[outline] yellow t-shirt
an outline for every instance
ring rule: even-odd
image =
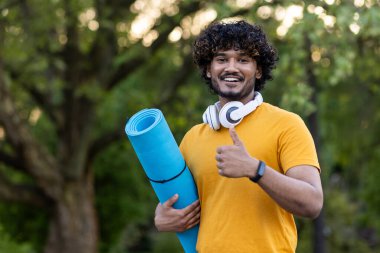
[[[218,131],[213,131],[207,124],[200,124],[193,127],[184,137],[180,146],[181,151],[195,179],[201,203],[201,220],[196,250],[200,253],[268,253],[295,252],[297,241],[297,232],[292,214],[283,209],[256,184],[246,178],[227,178],[219,175],[215,160],[216,148],[223,145],[232,145],[232,140],[227,129],[223,128]],[[263,161],[272,168],[282,173],[295,166],[305,164],[319,167],[315,146],[311,135],[301,118],[295,114],[286,111],[264,102],[252,113],[245,117],[241,123],[236,127],[236,131],[251,156]]]

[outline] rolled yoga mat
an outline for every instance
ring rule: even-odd
[[[179,193],[179,199],[172,207],[179,209],[184,208],[198,199],[197,190],[192,175],[187,166],[167,123],[161,111],[157,109],[145,109],[135,114],[130,118],[125,127],[125,131],[152,186],[160,202],[163,203],[175,194]],[[183,232],[178,232],[177,235],[186,253],[196,253],[196,247],[199,225]]]

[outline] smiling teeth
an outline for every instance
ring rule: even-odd
[[[226,78],[223,80],[230,82],[236,82],[240,80],[237,78]]]

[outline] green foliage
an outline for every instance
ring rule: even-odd
[[[162,233],[154,239],[155,241],[155,246],[152,252],[153,253],[159,253],[166,252],[179,253],[183,252],[183,249],[179,243],[179,242],[174,233]]]
[[[297,113],[305,119],[317,112],[320,142],[319,150],[325,191],[325,236],[330,252],[377,252],[380,248],[380,194],[378,185],[380,158],[380,71],[378,71],[380,54],[380,7],[376,1],[367,1],[360,7],[358,1],[311,1],[256,1],[252,6],[240,7],[241,1],[214,1],[201,4],[200,8],[213,8],[220,19],[236,13],[262,26],[279,52],[280,59],[272,81],[268,82],[263,94],[265,100]],[[1,38],[0,59],[6,70],[4,79],[15,97],[21,118],[28,121],[33,134],[53,154],[57,153],[58,136],[50,117],[28,94],[31,88],[48,93],[54,107],[63,104],[65,88],[77,85],[74,96],[88,98],[96,107],[94,126],[90,131],[91,138],[95,139],[116,129],[122,133],[127,119],[140,109],[156,106],[162,110],[178,143],[190,127],[201,122],[201,112],[218,98],[209,92],[191,62],[191,45],[194,34],[173,43],[164,38],[165,43],[156,51],[137,38],[131,39],[131,24],[141,11],[116,1],[95,13],[95,28],[89,26],[83,15],[91,16],[96,8],[95,1],[50,1],[32,0],[29,9],[17,4],[5,9],[0,5],[0,26],[5,27],[5,36]],[[154,230],[152,221],[157,199],[128,141],[125,137],[104,150],[90,163],[95,180],[96,205],[100,226],[100,253],[138,252],[131,250],[140,245],[140,252],[181,252],[181,248],[174,234],[160,234]],[[0,203],[0,252],[40,252],[46,238],[48,215],[35,209],[17,204]],[[103,76],[89,75],[75,83],[68,82],[63,73],[73,68],[65,64],[62,50],[72,38],[67,37],[67,27],[74,20],[81,20],[78,24],[79,55],[90,54],[100,30],[116,35],[116,41],[108,40],[107,36],[102,37],[97,53],[110,56],[104,58],[109,64]],[[145,62],[123,78],[113,90],[102,89],[104,78],[128,61],[141,57]],[[297,220],[300,241],[297,252],[311,252],[313,228],[311,221]],[[174,18],[169,22],[162,16],[156,23],[155,30],[160,33],[178,21],[184,27],[196,14],[181,14],[184,10],[178,7],[178,13],[169,15]],[[302,6],[302,16],[290,26],[285,34],[278,33],[284,22],[280,17],[285,8],[294,5]],[[2,166],[0,171],[18,183],[35,184],[31,179]],[[42,110],[42,115],[36,122],[30,123],[31,113],[37,109]],[[10,153],[14,152],[0,136],[0,147]],[[80,70],[91,72],[92,57]],[[328,15],[334,19],[333,25],[326,25],[324,18]],[[111,45],[116,45],[118,54],[112,55]],[[185,78],[177,83],[177,78],[183,70]],[[20,70],[21,75],[16,78],[13,70]],[[261,13],[266,7],[269,11],[266,17]],[[195,1],[181,1],[184,5]],[[311,100],[315,94],[317,101]]]
[[[1,225],[0,227],[0,250],[1,252],[12,253],[34,253],[36,252],[30,244],[24,243],[15,242],[4,230]]]
[[[366,238],[362,237],[361,232],[362,232],[361,215],[358,215],[360,207],[359,204],[351,200],[344,189],[332,189],[327,191],[327,196],[326,202],[329,203],[329,208],[326,213],[327,221],[326,229],[328,234],[328,240],[330,247],[330,252],[347,252],[372,252],[369,242],[365,242]]]
[[[310,102],[311,94],[313,92],[310,87],[302,83],[298,83],[298,84],[291,87],[289,89],[282,97],[282,100],[280,104],[281,107],[288,110],[296,113],[302,116],[308,116],[316,110],[315,105]]]
[[[116,244],[120,239],[120,235],[126,228],[132,224],[143,224],[152,219],[152,215],[157,201],[153,193],[152,189],[141,168],[128,142],[126,140],[112,146],[97,159],[95,163],[95,186],[97,190],[97,199],[96,203],[100,221],[101,247],[101,252],[107,252],[111,245]],[[133,237],[135,230],[131,229],[125,236],[129,238]]]
[[[42,246],[45,241],[45,236],[47,229],[47,210],[43,210],[36,208],[31,208],[24,205],[10,203],[0,203],[0,248],[1,252],[27,253],[40,252],[42,251]]]

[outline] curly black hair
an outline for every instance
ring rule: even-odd
[[[207,69],[217,51],[233,49],[243,51],[249,56],[256,60],[258,65],[261,69],[262,75],[260,79],[256,79],[255,86],[255,91],[263,90],[266,80],[272,80],[272,69],[274,69],[278,59],[277,50],[268,42],[265,34],[260,26],[247,23],[246,21],[240,20],[241,21],[227,22],[213,22],[205,29],[201,33],[196,39],[193,45],[193,58],[195,63],[199,68],[202,76],[212,91],[211,79],[207,75]]]

